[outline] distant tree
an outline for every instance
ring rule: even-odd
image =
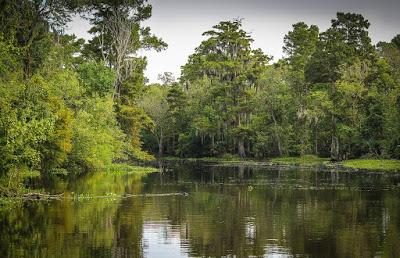
[[[220,127],[225,141],[229,140],[235,143],[238,155],[242,157],[246,157],[245,140],[248,146],[250,115],[252,107],[250,104],[251,93],[256,87],[254,77],[260,70],[256,66],[263,66],[268,62],[268,58],[259,50],[253,52],[250,45],[253,40],[247,32],[242,29],[242,24],[241,20],[228,21],[221,22],[217,25],[213,26],[213,30],[204,32],[203,35],[209,37],[196,48],[196,52],[190,57],[188,62],[183,68],[183,80],[190,84],[197,80],[201,80],[205,76],[210,77],[212,89],[215,97],[219,102],[218,112],[222,113]],[[233,135],[233,139],[229,138]]]
[[[343,67],[349,67],[353,64],[361,61],[362,64],[372,63],[376,58],[376,53],[368,35],[368,29],[370,24],[361,14],[345,13],[337,13],[337,18],[333,20],[330,28],[321,34],[317,45],[317,49],[312,56],[306,68],[306,80],[311,83],[324,87],[327,91],[330,97],[335,104],[341,101],[337,82],[342,78]],[[330,111],[331,129],[331,148],[330,152],[332,160],[338,160],[340,151],[338,122],[344,118],[342,109],[338,109]]]
[[[16,46],[23,50],[23,63],[25,76],[32,76],[36,69],[40,68],[50,51],[52,39],[57,42],[59,39],[59,35],[63,30],[67,22],[71,20],[71,13],[75,10],[76,6],[72,0],[46,0],[42,1],[36,0],[5,0],[0,3],[0,24],[2,24],[0,31],[3,35],[9,39],[15,39]]]
[[[99,1],[89,0],[85,6],[85,10],[91,11],[92,15],[89,19],[92,25],[92,27],[89,32],[94,35],[87,46],[84,52],[86,56],[90,56],[98,60],[102,60],[114,69],[116,75],[114,85],[113,99],[119,99],[121,96],[121,87],[125,86],[137,69],[137,62],[140,61],[137,57],[137,52],[141,49],[154,49],[158,51],[166,48],[167,44],[152,34],[149,27],[142,26],[142,22],[151,17],[151,13],[152,7],[143,0],[115,1]]]
[[[289,69],[288,80],[292,89],[293,99],[297,108],[296,115],[295,129],[298,137],[297,144],[299,147],[299,151],[302,155],[310,150],[310,140],[311,132],[307,129],[309,129],[307,122],[309,120],[307,116],[308,103],[307,102],[310,89],[310,84],[305,81],[305,68],[314,52],[315,52],[318,40],[319,30],[317,26],[313,25],[309,26],[303,22],[300,22],[293,25],[293,30],[288,32],[284,39],[284,44],[283,48],[284,52],[287,56],[286,60],[288,61]]]
[[[391,41],[391,43],[393,43],[399,50],[400,48],[400,34],[396,35]]]
[[[152,134],[154,135],[157,141],[158,145],[158,156],[162,157],[164,152],[165,138],[169,137],[169,133],[173,125],[170,120],[169,115],[169,106],[167,101],[167,97],[168,89],[159,85],[152,85],[148,91],[143,97],[139,104],[144,110],[148,114],[155,124],[154,128],[151,129]]]
[[[287,67],[277,67],[269,66],[260,76],[258,81],[259,89],[259,93],[254,98],[254,116],[252,120],[251,126],[254,131],[254,149],[255,155],[259,157],[294,154],[293,141],[294,132],[291,124],[296,108],[293,104],[293,97],[290,93],[290,86],[284,78],[287,76],[286,71]]]

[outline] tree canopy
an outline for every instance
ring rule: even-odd
[[[283,41],[284,58],[272,64],[269,56],[259,49],[253,49],[251,35],[242,28],[242,20],[223,21],[203,33],[204,39],[182,68],[182,74],[179,80],[180,95],[187,108],[180,113],[180,124],[173,124],[173,133],[165,135],[163,151],[170,155],[193,156],[219,156],[229,154],[236,154],[241,157],[267,157],[285,155],[297,155],[314,154],[331,157],[332,161],[367,156],[399,157],[398,142],[398,99],[399,81],[397,36],[389,43],[381,42],[376,47],[372,45],[368,32],[371,23],[360,14],[339,12],[327,30],[321,32],[317,26],[301,22],[294,24],[292,30],[287,33]],[[155,123],[157,127],[171,126],[171,120],[166,119]],[[167,103],[167,92],[158,99],[151,103]],[[153,150],[150,138],[146,138],[145,146]],[[163,91],[173,91],[171,85],[165,83]]]

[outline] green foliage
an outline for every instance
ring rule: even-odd
[[[135,159],[144,160],[152,160],[153,156],[144,151],[141,150],[142,141],[140,137],[142,130],[151,128],[154,126],[153,122],[148,115],[144,112],[142,108],[136,106],[120,105],[118,107],[117,118],[122,131],[126,134],[128,142],[128,149]]]
[[[304,74],[304,69],[310,57],[315,51],[318,40],[319,30],[317,26],[313,25],[309,26],[303,22],[300,22],[293,25],[293,31],[288,32],[288,33],[284,38],[284,45],[283,50],[287,57],[289,64],[292,66],[293,72]],[[305,79],[303,74],[302,78],[296,78],[299,79]]]
[[[0,61],[0,80],[3,82],[14,78],[12,77],[17,77],[21,76],[21,72],[22,64],[20,57],[21,52],[18,48],[14,46],[12,40],[8,39],[7,41],[2,34],[0,34],[0,54],[1,52]]]
[[[77,66],[85,61],[81,54],[81,50],[85,44],[85,40],[81,38],[78,38],[74,35],[53,35],[57,36],[56,41],[51,47],[51,50],[46,61],[43,65],[48,68],[51,67],[52,69],[56,68],[63,69],[67,68],[68,69],[75,69]]]
[[[1,145],[1,167],[6,170],[12,167],[19,167],[25,165],[31,168],[38,168],[41,160],[40,146],[47,140],[50,133],[54,130],[57,118],[53,112],[48,91],[48,86],[42,77],[36,76],[30,79],[25,85],[19,83],[1,84],[1,115],[0,119]]]
[[[337,18],[333,20],[330,28],[324,32],[321,33],[317,44],[317,48],[306,68],[306,77],[309,82],[318,83],[318,82],[329,83],[334,82],[341,77],[340,68],[343,65],[350,65],[356,58],[370,60],[374,59],[374,49],[371,43],[371,40],[368,35],[368,30],[370,23],[361,14],[347,13],[337,13]]]
[[[254,141],[254,156],[261,157],[292,154],[294,148],[293,133],[293,128],[289,119],[294,116],[295,110],[292,103],[293,99],[290,94],[290,88],[284,77],[287,70],[284,67],[278,68],[269,67],[260,75],[258,83],[260,91],[254,100],[255,110],[254,116],[252,120],[252,126],[255,132]]]
[[[101,63],[91,62],[86,62],[79,65],[76,70],[80,79],[85,90],[85,93],[91,96],[95,96],[96,95],[102,97],[110,95],[112,93],[113,87],[112,87],[115,80],[115,75],[114,71],[108,68]]]
[[[124,136],[118,127],[113,108],[113,101],[109,98],[98,98],[88,99],[83,108],[77,112],[73,129],[73,147],[70,156],[70,166],[81,166],[87,170],[99,170],[110,165],[114,159],[122,158],[123,144]]]
[[[153,122],[136,103],[145,91],[145,78],[143,72],[146,66],[146,58],[136,55],[140,49],[164,49],[167,45],[152,34],[149,28],[141,26],[141,22],[151,17],[151,6],[142,1],[39,1],[22,0],[1,2],[0,18],[1,24],[0,35],[0,176],[1,184],[14,189],[19,189],[26,171],[39,171],[43,174],[62,174],[110,168],[114,161],[130,158],[141,159],[153,159],[151,155],[141,149],[142,142],[141,135],[142,130],[152,128]],[[121,22],[120,18],[126,19],[120,25],[129,27],[128,34],[124,34],[125,29],[113,34],[115,27],[107,27],[101,37],[96,37],[89,44],[73,35],[60,35],[73,13],[87,11],[93,14],[91,33],[100,33],[99,28],[116,25],[107,22]],[[120,35],[129,37],[127,45],[121,45]],[[107,38],[100,48],[96,41],[102,37]],[[122,53],[120,47],[126,47],[126,51]],[[115,10],[121,15],[112,15]],[[14,187],[7,182],[15,182]]]
[[[48,134],[46,142],[40,146],[40,151],[42,156],[41,161],[41,168],[47,172],[52,170],[63,165],[67,160],[67,155],[71,152],[72,148],[72,138],[73,130],[71,124],[75,123],[72,111],[67,107],[65,105],[62,99],[53,97],[50,102],[52,107],[52,111],[56,118],[54,127],[52,131]]]
[[[165,87],[154,85],[150,86],[146,93],[142,98],[139,104],[143,109],[149,116],[154,123],[155,126],[148,128],[152,135],[154,135],[156,139],[159,148],[158,152],[159,156],[163,156],[163,149],[165,138],[170,136],[173,124],[170,119],[169,112],[170,107],[169,107],[167,99],[168,89]]]
[[[45,66],[45,68],[41,72],[41,76],[45,77],[51,87],[49,89],[51,95],[63,100],[64,104],[69,108],[75,110],[79,108],[82,104],[84,100],[82,96],[85,92],[84,88],[79,81],[77,74],[74,70],[70,69],[57,69],[50,67]]]
[[[391,43],[395,45],[399,50],[400,48],[400,34],[396,35],[391,41]]]
[[[24,75],[29,77],[33,75],[40,69],[47,59],[52,47],[52,37],[57,37],[59,33],[70,19],[74,7],[71,1],[36,1],[24,0],[18,1],[6,0],[1,2],[0,19],[1,25],[0,32],[7,38],[13,41],[15,47],[21,51],[21,59],[23,66]],[[51,28],[53,31],[53,36],[50,32]]]
[[[398,160],[382,159],[359,159],[355,160],[348,160],[341,163],[345,167],[360,169],[377,170],[386,170],[393,171],[400,170],[400,161]]]
[[[132,165],[118,163],[114,163],[104,169],[105,172],[119,173],[124,174],[144,174],[157,172],[159,171],[157,168],[151,167],[134,166]]]
[[[134,89],[143,84],[144,80],[142,72],[145,67],[146,62],[145,58],[139,57],[137,52],[143,49],[154,49],[158,51],[165,49],[167,44],[152,34],[150,28],[142,25],[142,23],[151,17],[152,7],[147,2],[142,0],[122,1],[94,1],[90,0],[84,2],[83,5],[91,14],[90,22],[93,27],[88,31],[94,36],[84,48],[83,53],[85,57],[106,63],[115,70],[115,79],[113,85],[113,98],[121,102],[126,105],[134,105],[132,101],[135,94]]]
[[[226,148],[233,149],[242,157],[246,156],[245,145],[249,145],[248,138],[251,133],[249,129],[250,117],[253,108],[251,97],[257,90],[256,80],[270,59],[260,50],[251,50],[252,39],[248,33],[242,29],[242,20],[222,21],[217,25],[213,26],[213,30],[207,31],[202,34],[208,38],[201,43],[182,70],[182,81],[190,86],[189,90],[195,90],[194,94],[200,93],[205,101],[199,101],[194,108],[196,112],[195,124],[203,146],[205,135],[211,142],[212,153],[217,154],[215,144],[215,138]],[[203,113],[202,110],[211,111],[215,114]],[[214,126],[207,126],[208,121]]]
[[[284,45],[283,49],[287,56],[288,67],[285,78],[289,83],[290,88],[291,100],[295,106],[293,118],[293,130],[297,132],[293,136],[293,142],[295,153],[303,155],[311,152],[311,138],[308,129],[310,126],[310,118],[308,114],[308,109],[311,108],[308,97],[310,89],[310,84],[305,81],[305,68],[316,49],[318,41],[319,30],[317,26],[313,25],[309,26],[302,22],[293,25],[293,31],[288,32],[284,39]]]

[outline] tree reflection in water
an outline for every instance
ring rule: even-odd
[[[147,176],[99,173],[68,181],[57,179],[42,185],[53,192],[65,192],[70,196],[121,195],[126,194],[188,192],[188,196],[139,197],[123,198],[116,197],[104,198],[78,198],[47,202],[31,202],[15,204],[11,210],[3,206],[0,211],[0,257],[146,257],[227,256],[246,257],[250,256],[309,257],[394,257],[400,253],[400,202],[398,185],[400,181],[399,175],[378,173],[364,174],[292,170],[271,170],[264,168],[207,166],[197,163],[167,165],[161,173],[154,173]]]

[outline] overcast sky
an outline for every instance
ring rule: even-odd
[[[145,73],[151,82],[156,82],[158,74],[168,71],[179,77],[181,66],[186,63],[188,57],[204,38],[200,35],[222,20],[230,20],[236,18],[243,18],[244,29],[251,33],[254,40],[253,47],[262,49],[266,54],[274,56],[275,60],[282,58],[282,48],[284,35],[291,29],[292,24],[301,21],[311,24],[319,25],[321,32],[329,27],[331,19],[335,17],[337,11],[348,12],[356,12],[362,14],[371,22],[370,33],[373,43],[381,41],[388,41],[400,32],[400,0],[284,0],[170,0],[148,0],[153,7],[153,15],[146,23],[154,33],[168,43],[168,49],[161,52],[148,52],[144,53],[148,58],[148,66]],[[73,33],[80,37],[88,38],[87,30],[89,29],[88,23],[77,16],[69,26],[67,33]]]

